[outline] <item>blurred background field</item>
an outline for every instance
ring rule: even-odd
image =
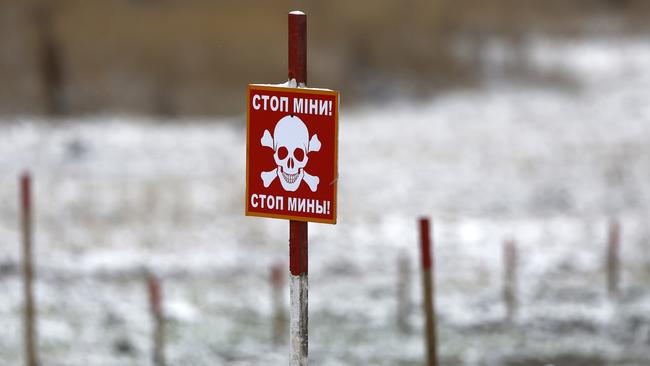
[[[309,13],[309,81],[314,85],[341,89],[346,103],[399,96],[420,97],[442,92],[450,87],[479,84],[485,75],[482,71],[496,55],[492,49],[496,44],[511,77],[560,81],[570,76],[553,74],[535,75],[524,58],[529,40],[539,35],[567,38],[608,34],[637,34],[647,32],[650,4],[643,0],[488,0],[389,1],[296,1],[118,0],[110,1],[88,0],[1,0],[0,5],[0,69],[0,113],[21,114],[52,110],[74,114],[112,113],[117,112],[171,116],[191,115],[200,116],[242,113],[245,85],[251,81],[282,82],[286,73],[286,10],[298,7]],[[53,107],[47,98],[56,98],[58,106]],[[53,85],[44,85],[44,79],[49,80]]]
[[[246,83],[286,81],[286,12],[299,7],[308,14],[309,37],[308,72],[310,86],[340,89],[344,103],[340,123],[339,222],[336,226],[310,224],[310,356],[313,365],[422,365],[424,356],[416,219],[424,214],[433,218],[441,365],[650,365],[650,47],[648,2],[629,0],[509,0],[328,2],[159,0],[41,1],[0,0],[0,273],[0,366],[23,363],[18,175],[28,169],[34,178],[36,290],[41,365],[151,365],[151,323],[144,275],[154,272],[162,281],[168,333],[166,353],[170,365],[287,365],[288,343],[272,341],[273,308],[269,278],[272,264],[288,265],[287,222],[243,217],[245,146],[244,96]],[[503,281],[502,242],[514,238],[519,248],[518,312],[508,321],[501,295]],[[621,223],[621,281],[617,296],[606,293],[605,262],[608,224],[614,219]],[[398,327],[398,260],[405,256],[411,265],[407,330]]]

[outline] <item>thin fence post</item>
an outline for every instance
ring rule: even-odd
[[[286,318],[283,299],[284,291],[284,278],[282,269],[280,264],[276,264],[271,267],[271,279],[273,312],[272,329],[272,337],[274,345],[282,344],[285,336],[286,324]]]
[[[23,260],[24,314],[24,334],[25,356],[25,364],[28,366],[38,366],[37,349],[37,339],[35,319],[36,315],[35,301],[33,289],[34,270],[33,265],[32,240],[32,220],[33,214],[32,209],[31,178],[29,173],[24,173],[21,177],[20,181],[21,221],[23,244]]]
[[[421,257],[423,281],[423,305],[426,318],[425,335],[427,358],[427,366],[438,366],[437,353],[437,335],[434,298],[434,281],[433,276],[434,270],[432,250],[430,236],[430,227],[428,218],[421,218],[419,223],[420,227]]]
[[[516,314],[517,308],[517,243],[513,240],[506,240],[503,245],[503,262],[504,267],[503,290],[503,301],[506,308],[506,319],[509,321],[513,320]]]
[[[400,332],[407,333],[411,330],[409,321],[411,310],[411,270],[409,258],[404,252],[398,258],[397,269],[398,269],[396,298],[397,302],[397,325]]]
[[[620,225],[618,221],[613,219],[609,224],[608,236],[607,253],[606,265],[607,267],[607,290],[609,295],[613,296],[617,295],[619,290],[620,270],[619,252],[620,250]]]
[[[162,290],[159,280],[153,274],[148,274],[147,281],[149,298],[150,310],[154,324],[153,335],[152,333],[153,340],[152,359],[154,366],[165,366],[164,343],[165,334],[164,329],[164,316],[162,306]]]
[[[289,224],[290,266],[290,363],[293,366],[308,366],[308,222],[291,220]],[[295,80],[298,86],[305,86],[307,79],[307,38],[306,15],[299,11],[293,11],[288,14],[288,80]]]

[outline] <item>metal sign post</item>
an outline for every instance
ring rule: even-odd
[[[338,170],[338,109],[339,93],[333,90],[307,88],[307,42],[306,15],[298,10],[288,13],[288,82],[281,85],[249,84],[247,96],[246,186],[245,211],[247,216],[269,217],[289,220],[290,330],[291,365],[299,366],[308,365],[308,222],[336,224],[336,194]]]
[[[297,366],[308,366],[308,222],[290,220],[289,226],[290,284],[290,364]],[[306,15],[298,11],[293,11],[288,14],[288,81],[295,80],[297,85],[305,85],[307,81],[307,42]]]

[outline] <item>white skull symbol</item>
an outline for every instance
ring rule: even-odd
[[[265,187],[269,186],[277,175],[283,188],[287,191],[296,191],[304,179],[312,191],[316,191],[319,181],[318,177],[312,176],[305,172],[304,168],[309,160],[308,155],[309,152],[320,150],[320,142],[315,134],[310,141],[308,129],[302,120],[295,116],[286,116],[278,121],[274,129],[273,137],[271,138],[270,133],[266,130],[261,140],[262,145],[273,148],[274,152],[274,157],[277,167],[274,171],[262,172],[261,176]]]
[[[304,174],[303,169],[306,165],[308,160],[307,151],[308,151],[309,135],[308,129],[305,125],[298,117],[286,116],[277,123],[274,130],[274,158],[277,165],[277,174],[284,189],[288,191],[295,191],[301,183]]]

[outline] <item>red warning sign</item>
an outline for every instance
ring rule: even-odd
[[[338,148],[338,92],[320,89],[293,88],[259,85],[248,85],[247,112],[246,215],[336,224],[336,199]]]

